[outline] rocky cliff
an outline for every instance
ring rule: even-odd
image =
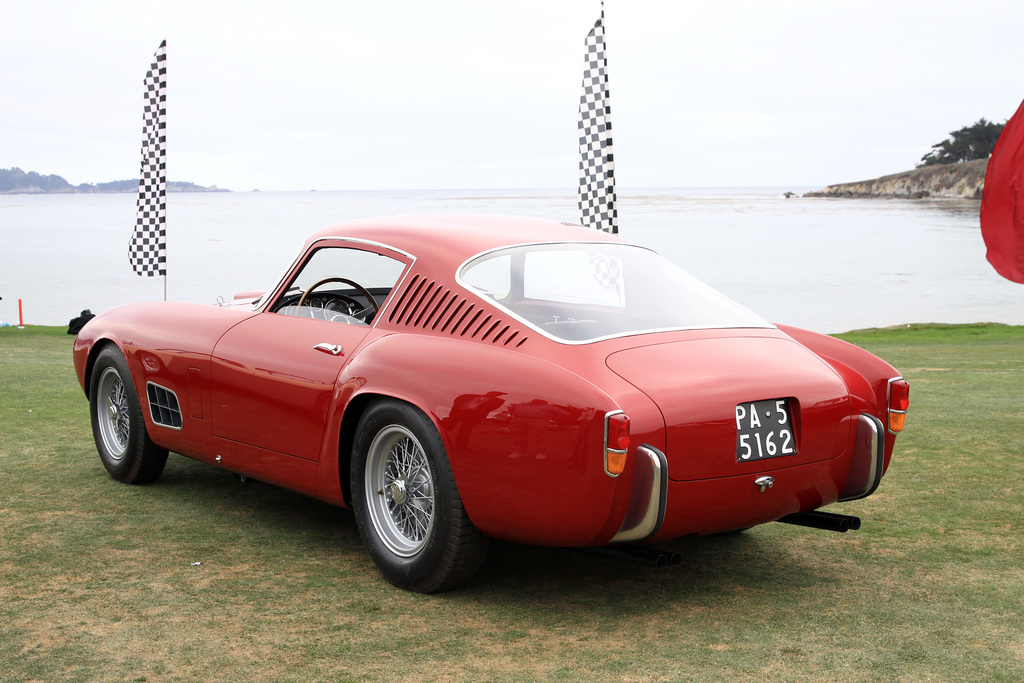
[[[808,197],[869,198],[936,198],[981,199],[988,159],[982,159],[954,164],[923,167],[910,171],[886,176],[871,180],[831,185],[822,190],[804,194]]]

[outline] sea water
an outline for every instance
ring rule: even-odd
[[[619,191],[620,236],[658,251],[705,282],[768,319],[830,333],[860,328],[922,322],[966,323],[984,321],[1024,324],[1024,286],[1001,279],[986,262],[976,201],[786,198],[783,189],[628,189]],[[574,190],[456,190],[442,191],[197,193],[168,195],[166,299],[211,304],[236,292],[267,289],[290,264],[311,232],[348,219],[412,213],[485,213],[528,216],[578,222]],[[64,325],[86,307],[97,313],[127,302],[164,299],[164,278],[135,276],[128,260],[128,245],[135,222],[135,196],[126,194],[89,195],[3,195],[0,204],[0,322],[18,322],[18,299],[22,300],[25,324]]]

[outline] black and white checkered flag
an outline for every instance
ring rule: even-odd
[[[163,41],[154,55],[154,59],[144,80],[145,96],[143,137],[141,151],[141,165],[136,224],[129,246],[129,259],[134,270],[140,276],[166,276],[166,41]]]
[[[601,17],[587,36],[585,43],[585,66],[579,110],[580,175],[579,198],[580,221],[582,225],[613,233],[618,233],[610,112],[606,51],[603,26],[604,12],[602,3]]]

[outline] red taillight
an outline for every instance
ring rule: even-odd
[[[902,430],[904,426],[907,411],[909,407],[909,383],[905,380],[901,378],[892,380],[889,384],[888,427],[891,432],[896,433]]]
[[[621,413],[609,416],[608,421],[607,447],[614,450],[624,451],[629,449],[630,440],[629,433],[630,422],[628,417],[624,414]]]
[[[620,412],[606,414],[605,423],[605,468],[607,473],[612,476],[617,476],[625,470],[626,458],[630,444],[630,420],[624,413]]]
[[[909,384],[906,380],[901,379],[892,381],[890,387],[890,393],[889,408],[892,410],[903,411],[907,411],[909,407]]]

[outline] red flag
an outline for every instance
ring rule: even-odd
[[[980,214],[981,232],[987,248],[987,259],[999,274],[1012,281],[1024,284],[1024,101],[1005,126],[995,146],[987,167]]]

